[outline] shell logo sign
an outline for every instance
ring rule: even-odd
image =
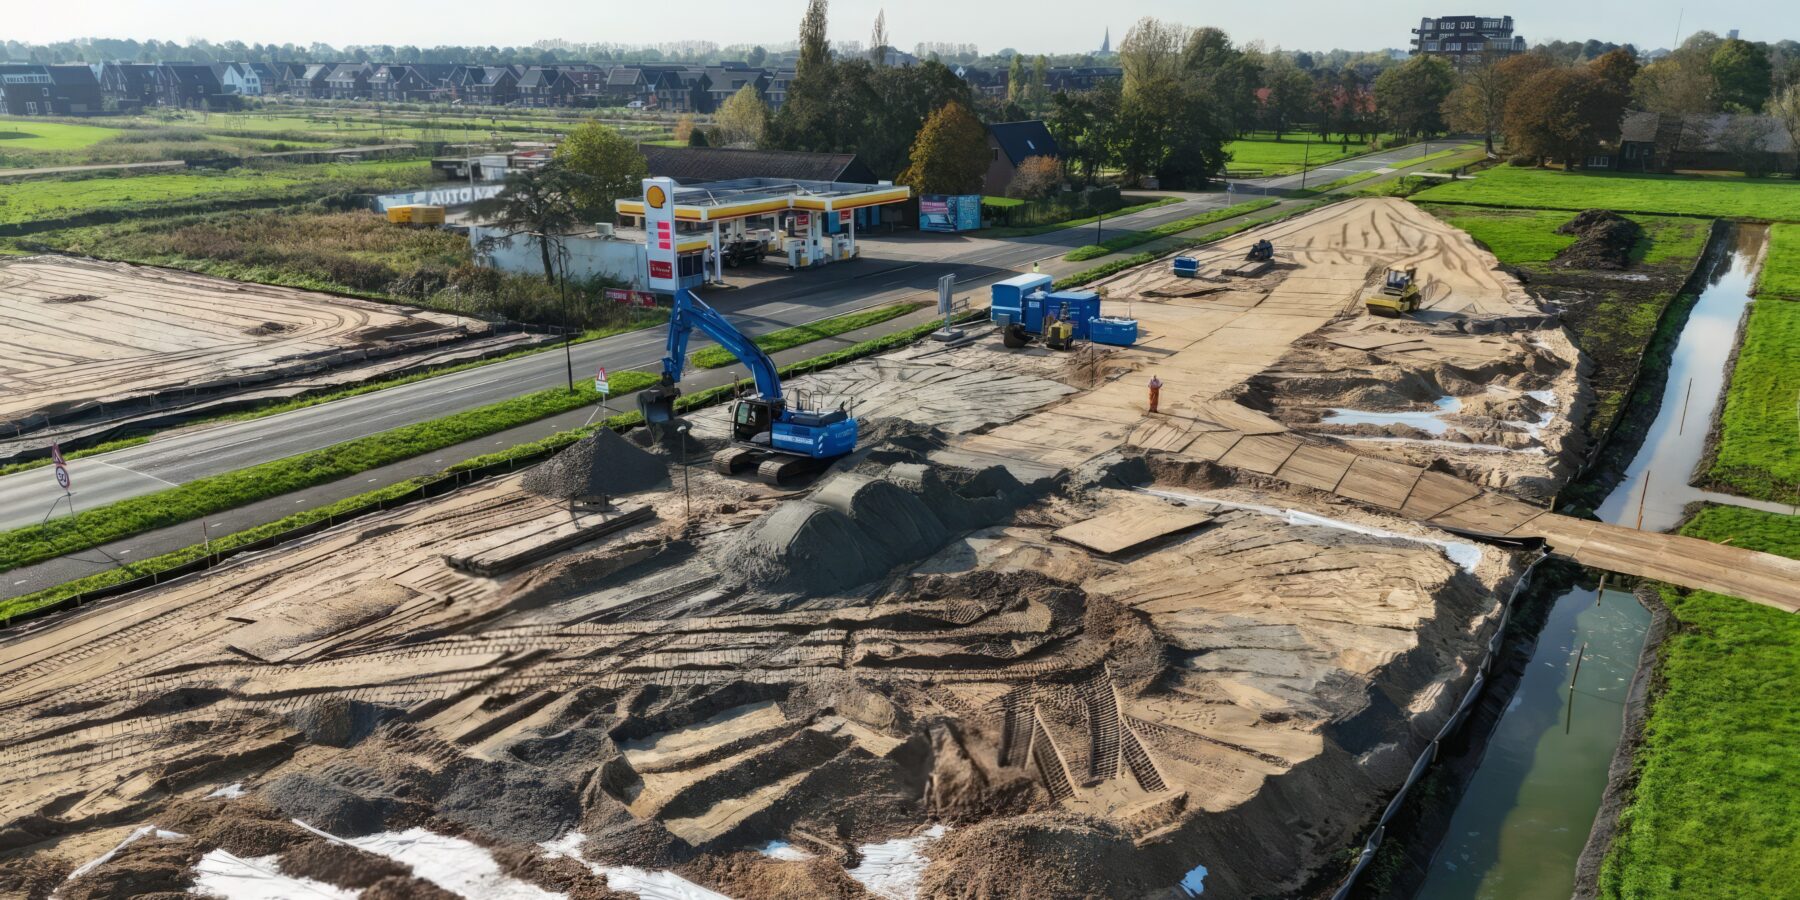
[[[647,286],[653,291],[671,293],[678,289],[674,208],[672,198],[675,185],[671,178],[652,178],[643,180],[646,239]]]

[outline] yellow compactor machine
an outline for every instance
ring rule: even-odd
[[[1421,291],[1416,279],[1416,268],[1409,267],[1404,269],[1390,268],[1386,270],[1382,282],[1367,293],[1364,299],[1365,307],[1370,314],[1386,317],[1398,317],[1415,312],[1420,307]]]

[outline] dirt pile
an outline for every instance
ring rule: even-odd
[[[726,552],[720,565],[741,582],[770,592],[803,595],[823,595],[875,580],[895,566],[921,559],[943,546],[950,534],[999,523],[1030,498],[1030,493],[1005,469],[997,466],[977,472],[955,471],[948,481],[942,469],[923,463],[896,463],[880,477],[860,472],[840,474],[819,488],[811,498],[785,502],[747,527]]]
[[[1632,250],[1642,235],[1642,227],[1637,223],[1609,210],[1588,209],[1557,229],[1558,233],[1577,237],[1576,242],[1563,250],[1556,258],[1555,264],[1563,268],[1608,270],[1622,270],[1630,266]]]
[[[282,874],[310,879],[347,888],[366,888],[386,878],[407,878],[412,874],[409,868],[386,858],[367,853],[347,845],[319,839],[281,853],[277,861]]]
[[[1104,819],[1052,814],[1040,814],[990,822],[950,832],[929,851],[931,861],[922,878],[917,896],[923,900],[960,900],[1043,897],[1115,898],[1134,900],[1167,888],[1171,880],[1148,873],[1127,831]]]
[[[668,482],[668,469],[666,460],[635,445],[608,428],[601,428],[592,435],[570,446],[526,475],[522,485],[529,491],[544,496],[583,502],[597,502],[606,497],[621,496],[654,488]]]

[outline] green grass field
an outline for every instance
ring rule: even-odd
[[[1434,203],[1458,203],[1577,211],[1590,208],[1603,208],[1621,212],[1686,215],[1778,221],[1800,221],[1800,183],[1784,179],[1581,172],[1567,173],[1557,170],[1496,166],[1471,179],[1445,183],[1418,193],[1420,199]]]
[[[27,117],[0,117],[0,155],[16,151],[61,151],[82,149],[123,133],[118,129],[104,127],[58,123]]]
[[[1600,895],[1611,900],[1744,898],[1790,896],[1800,880],[1800,767],[1793,764],[1800,740],[1800,616],[1703,591],[1687,592],[1664,586],[1661,593],[1678,626],[1660,650],[1659,684],[1635,763],[1639,779],[1615,841],[1600,873]],[[1681,530],[1688,535],[1800,559],[1800,519],[1731,507],[1708,507]]]
[[[414,187],[430,180],[428,164],[418,161],[373,161],[259,168],[244,167],[227,171],[196,170],[191,172],[51,180],[32,180],[5,185],[0,194],[0,225],[64,218],[98,211],[143,209],[255,198],[310,200],[327,193]]]
[[[1546,269],[1557,254],[1576,240],[1573,236],[1557,233],[1556,229],[1574,217],[1568,210],[1502,209],[1421,202],[1421,207],[1446,222],[1470,234],[1491,250],[1502,263],[1530,269]],[[1692,218],[1635,214],[1627,216],[1644,228],[1644,236],[1633,250],[1633,263],[1653,266],[1673,261],[1689,264],[1703,250],[1708,231],[1707,223]]]
[[[1721,423],[1718,454],[1708,476],[1716,485],[1745,496],[1788,503],[1800,503],[1800,302],[1770,297],[1755,302],[1728,389]]]
[[[1800,225],[1790,224],[1778,224],[1771,228],[1769,243],[1759,282],[1759,293],[1796,299],[1800,299]]]
[[[1314,136],[1309,145],[1306,134],[1290,133],[1277,142],[1272,133],[1264,133],[1225,143],[1225,149],[1231,156],[1226,168],[1232,171],[1257,169],[1264,175],[1294,174],[1300,171],[1303,163],[1310,167],[1316,167],[1371,152],[1369,145],[1352,141],[1347,146],[1337,142],[1321,142]]]

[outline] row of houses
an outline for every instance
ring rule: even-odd
[[[244,97],[279,97],[321,100],[399,102],[457,102],[486,106],[580,107],[613,106],[701,113],[712,113],[729,97],[748,86],[772,109],[784,104],[794,72],[791,68],[759,68],[730,61],[711,66],[566,64],[554,66],[342,63],[104,63],[88,65],[0,65],[0,112],[16,115],[74,115],[159,107],[191,108],[227,106]],[[1045,81],[1052,92],[1085,90],[1121,74],[1117,67],[1059,67],[1048,70]],[[955,70],[979,94],[1003,98],[1008,92],[1008,70],[958,66]]]

